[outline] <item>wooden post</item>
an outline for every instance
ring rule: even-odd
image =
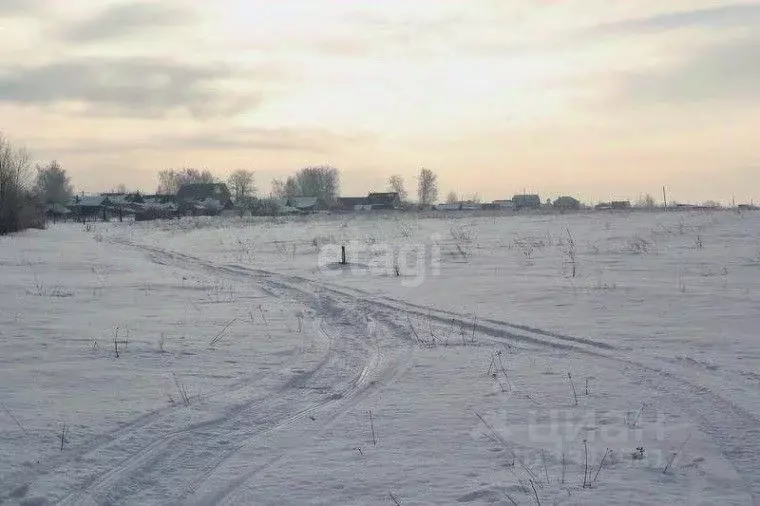
[[[667,187],[663,186],[663,196],[664,208],[666,211],[668,206],[667,199],[666,188]]]
[[[345,265],[347,264],[346,253],[346,248],[344,244],[342,247],[341,245],[341,265]]]

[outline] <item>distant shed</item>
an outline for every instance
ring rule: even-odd
[[[513,205],[514,209],[518,210],[523,209],[539,209],[541,206],[541,200],[539,195],[535,194],[523,194],[519,195],[515,195],[512,200]]]

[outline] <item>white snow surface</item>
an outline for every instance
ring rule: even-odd
[[[63,224],[0,238],[0,505],[66,505],[367,504],[760,505],[760,213],[601,213],[504,216],[452,213],[436,217],[393,213],[271,218],[204,218],[132,223]],[[347,247],[348,266],[339,265],[341,244]]]

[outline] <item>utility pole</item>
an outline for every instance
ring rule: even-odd
[[[667,210],[668,206],[667,197],[666,188],[667,187],[663,186],[663,195],[664,209]]]

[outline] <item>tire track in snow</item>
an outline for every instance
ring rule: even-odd
[[[367,292],[349,288],[332,286],[299,276],[285,275],[261,269],[252,269],[237,265],[217,265],[197,257],[132,244],[133,247],[169,256],[177,260],[194,263],[212,271],[234,275],[246,275],[258,280],[268,279],[281,287],[304,291],[303,286],[347,300],[352,299],[373,307],[408,315],[425,318],[444,324],[456,324],[473,328],[480,333],[479,338],[494,342],[522,342],[581,353],[605,360],[611,360],[631,369],[630,374],[638,379],[644,377],[651,388],[658,390],[692,416],[698,428],[714,442],[744,481],[754,503],[760,506],[760,420],[745,409],[707,388],[686,378],[683,368],[653,357],[646,362],[608,344],[493,319],[473,323],[469,316],[439,309],[386,299],[380,300]]]
[[[342,404],[340,408],[320,415],[321,424],[319,428],[309,427],[309,431],[323,432],[339,420],[341,415],[366,398],[375,391],[396,381],[404,375],[412,366],[412,359],[408,351],[411,343],[407,343],[403,352],[399,352],[398,343],[393,343],[393,352],[390,357],[383,360],[380,351],[369,359],[375,364],[370,368],[365,367],[357,384],[362,386],[335,403]],[[190,485],[189,490],[178,499],[176,504],[184,504],[198,492],[205,483],[209,482],[214,474],[220,475],[215,482],[228,482],[224,487],[213,486],[211,492],[205,492],[196,503],[202,505],[234,502],[235,493],[241,486],[261,473],[285,462],[290,458],[290,454],[283,454],[261,465],[248,470],[230,480],[229,475],[235,473],[227,473],[220,471],[227,462],[236,458],[247,442],[217,460],[200,476],[196,477]],[[281,283],[273,279],[263,278],[256,281],[265,284],[267,292],[278,298],[291,297],[308,306],[317,305],[320,312],[335,315],[342,307],[351,306],[352,300],[339,300],[332,294],[328,296]],[[183,255],[178,255],[181,262],[191,262],[213,272],[219,273],[215,268],[197,259]],[[276,428],[268,433],[281,431],[290,427],[291,425]],[[166,252],[170,260],[179,260],[172,253]],[[239,277],[239,273],[224,272],[224,274]],[[293,423],[304,421],[304,417],[297,417]],[[388,326],[395,327],[395,322],[387,321]],[[382,362],[389,362],[385,367],[378,366]],[[153,255],[165,253],[153,251]],[[398,335],[398,329],[391,334]],[[381,374],[370,374],[377,371]]]
[[[258,398],[253,399],[220,418],[173,431],[133,453],[111,470],[98,476],[62,500],[58,504],[98,504],[103,502],[116,503],[127,500],[134,484],[142,481],[144,477],[167,477],[179,471],[185,475],[192,466],[203,465],[214,458],[208,452],[218,455],[234,452],[240,441],[256,437],[287,427],[296,420],[302,419],[321,409],[328,408],[350,394],[362,377],[362,371],[341,382],[341,376],[348,370],[344,368],[346,357],[331,345],[328,354],[314,369],[290,378],[278,389]],[[329,381],[337,388],[328,393],[320,393],[303,386],[310,381]],[[299,404],[307,404],[304,408],[291,409]],[[319,396],[319,401],[310,399]]]
[[[191,446],[213,446],[215,435],[207,436],[213,430],[225,432],[225,436],[233,436],[239,443],[232,448],[217,452],[217,457],[211,459],[213,463],[191,481],[187,497],[191,497],[193,493],[219,465],[238,452],[249,441],[267,434],[286,430],[317,412],[327,412],[326,420],[335,420],[373,390],[380,379],[392,380],[403,374],[404,368],[399,360],[392,360],[383,371],[374,370],[381,365],[367,353],[373,351],[355,339],[348,339],[330,339],[350,346],[341,353],[340,347],[330,346],[330,352],[316,368],[305,374],[291,378],[279,391],[247,404],[232,415],[179,430],[141,446],[140,450],[121,462],[117,467],[86,482],[83,487],[66,496],[59,504],[116,503],[129,499],[144,477],[155,477],[168,472],[174,465],[182,463],[176,460],[181,448]],[[289,391],[297,390],[321,374],[326,377],[319,377],[334,391],[322,400],[294,413],[285,406],[285,414],[272,424],[261,430],[235,432],[235,425],[239,422],[245,422],[247,417],[241,415],[267,409],[267,402]],[[318,310],[325,310],[331,319],[337,321],[338,327],[347,326],[351,318],[341,318],[341,307],[334,307],[336,302],[328,297],[318,300]],[[346,382],[341,379],[350,368],[345,365],[351,361],[355,364],[363,364],[360,371],[341,389],[334,388]],[[313,298],[314,294],[300,293],[305,297]],[[204,455],[204,463],[209,458]]]
[[[271,402],[272,398],[287,388],[291,378],[272,393],[252,397],[241,403],[225,406],[224,415],[179,429],[168,430],[164,427],[158,427],[149,434],[140,434],[138,430],[130,430],[108,446],[127,445],[138,448],[137,453],[133,452],[113,469],[88,480],[78,489],[61,500],[58,504],[78,504],[86,495],[95,495],[130,472],[137,470],[142,466],[146,466],[159,459],[169,451],[173,445],[184,439],[192,439],[200,433],[207,432],[223,424],[233,424],[240,420],[250,419],[250,415],[264,409]],[[326,366],[332,354],[328,347],[327,352],[313,368],[300,374],[304,377],[310,377]],[[121,453],[130,453],[130,448],[122,448]],[[126,441],[137,437],[138,443]],[[83,460],[80,455],[76,460]],[[89,459],[95,458],[89,454]],[[110,450],[98,448],[97,450]],[[139,429],[145,429],[145,425]]]
[[[240,489],[246,484],[263,473],[284,465],[298,453],[291,451],[270,460],[261,465],[250,468],[250,462],[246,462],[244,467],[247,471],[237,474],[231,481],[229,476],[234,474],[225,471],[220,464],[213,471],[217,476],[211,491],[196,495],[192,502],[186,502],[187,497],[183,497],[181,502],[175,504],[192,504],[198,506],[204,506],[222,504],[245,504],[240,501]],[[360,391],[355,393],[350,406],[340,412],[329,413],[321,418],[322,423],[316,430],[312,427],[307,427],[302,431],[295,431],[297,435],[303,437],[303,433],[311,436],[315,433],[321,433],[334,426],[351,407],[360,403],[376,392],[400,380],[412,366],[409,353],[401,355],[403,362],[392,367],[382,368],[383,373]],[[210,483],[212,479],[212,472],[203,478],[204,483]],[[302,451],[302,446],[308,445],[308,439],[297,446],[298,451]],[[239,461],[247,457],[237,453],[233,456]],[[375,356],[376,360],[383,361],[383,356]],[[224,486],[220,487],[215,483],[226,482]],[[197,488],[194,492],[200,492]]]
[[[152,410],[107,432],[90,437],[87,441],[74,445],[67,449],[65,453],[57,453],[34,465],[31,469],[8,476],[4,484],[0,484],[0,505],[5,500],[9,499],[12,492],[19,487],[18,483],[24,483],[26,487],[33,485],[35,479],[41,476],[53,474],[56,470],[74,461],[81,461],[93,459],[97,453],[111,451],[112,448],[127,444],[127,440],[133,438],[135,434],[155,429],[152,427],[186,409],[179,402],[172,405]],[[220,397],[239,394],[263,380],[277,375],[277,372],[268,371],[252,374],[223,387],[212,390],[204,394],[204,400],[214,400]],[[276,365],[281,369],[291,369],[296,368],[299,360],[303,358],[304,352],[296,348],[282,363]],[[230,406],[230,411],[244,409],[244,404]],[[8,489],[9,484],[16,484]]]

